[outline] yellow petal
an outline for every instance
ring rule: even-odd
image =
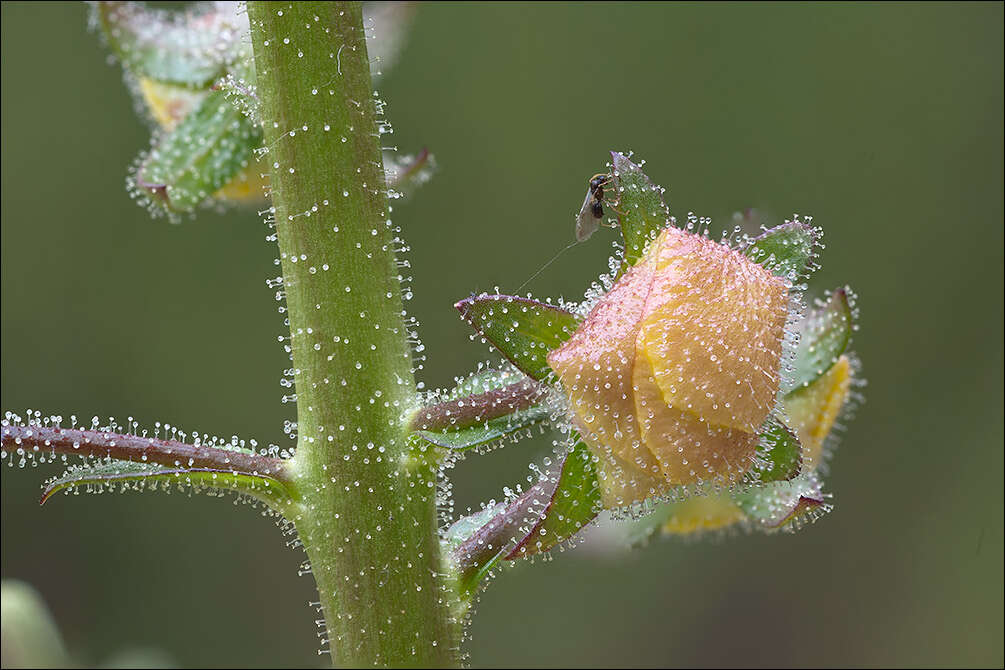
[[[207,92],[159,82],[142,77],[139,81],[139,89],[151,114],[159,125],[166,130],[170,131],[199,104]],[[214,194],[215,197],[236,202],[249,203],[265,201],[264,188],[268,179],[262,176],[263,166],[252,163],[229,183]]]
[[[139,83],[139,89],[151,114],[159,125],[166,130],[171,130],[193,109],[194,109],[208,92],[159,82],[148,78],[140,78]]]
[[[670,227],[663,231],[656,253],[653,288],[648,299],[638,341],[639,354],[647,357],[666,404],[715,425],[755,433],[760,428],[774,403],[779,384],[779,365],[788,307],[787,284],[741,254],[702,236]]]
[[[632,371],[635,354],[635,339],[652,276],[652,264],[642,262],[628,271],[608,294],[601,299],[569,340],[548,355],[548,362],[559,378],[568,396],[574,422],[586,443],[610,471],[608,485],[601,483],[611,498],[624,497],[627,493],[614,491],[627,487],[628,492],[636,487],[630,481],[614,486],[615,473],[622,468],[614,463],[622,463],[628,468],[659,476],[659,466],[648,450],[642,446],[638,429],[632,385]]]
[[[662,527],[665,533],[686,534],[702,530],[715,530],[729,526],[744,519],[744,512],[726,495],[714,495],[712,496],[696,497],[672,504],[672,511]]]
[[[215,197],[241,203],[259,202],[265,200],[265,187],[268,183],[268,176],[262,176],[263,166],[252,161],[250,165],[241,172],[230,182],[215,193]]]
[[[603,506],[609,509],[623,507],[664,494],[670,489],[669,484],[661,474],[650,474],[649,470],[636,464],[628,464],[600,445],[587,444],[597,457],[596,464],[597,477]]]
[[[634,384],[636,407],[642,441],[655,458],[668,482],[673,486],[712,481],[725,486],[736,482],[752,465],[757,443],[757,435],[740,429],[714,425],[669,405],[654,378],[647,356],[639,356],[635,368]]]
[[[799,390],[786,399],[784,405],[793,427],[803,446],[804,467],[814,469],[820,464],[823,444],[831,430],[849,394],[851,379],[851,365],[847,356],[841,356],[835,364],[822,376],[809,386]]]

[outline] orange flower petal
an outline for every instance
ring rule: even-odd
[[[654,456],[668,482],[675,486],[711,481],[724,485],[735,483],[752,465],[758,439],[757,434],[715,425],[667,404],[659,386],[654,381],[647,357],[640,357],[635,367],[635,400],[643,443]]]
[[[779,384],[779,366],[788,306],[786,283],[741,254],[704,237],[669,227],[661,235],[654,280],[638,339],[639,353],[647,356],[666,404],[716,425],[752,432],[759,430],[774,403]]]
[[[652,278],[652,264],[640,263],[625,274],[612,290],[600,300],[570,339],[547,356],[549,364],[559,377],[568,396],[576,425],[585,441],[599,456],[609,451],[628,464],[636,464],[648,472],[659,473],[659,468],[654,458],[641,444],[636,417],[632,373],[635,355],[635,338]]]

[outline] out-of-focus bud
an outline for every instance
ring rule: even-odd
[[[139,91],[150,114],[160,127],[169,133],[173,130],[206,99],[209,91],[189,88],[160,82],[147,78],[141,78],[138,83]],[[224,186],[212,194],[214,198],[236,203],[255,204],[264,201],[267,181],[263,174],[264,168],[252,160],[249,147],[248,158],[250,163],[244,168],[238,167],[236,172]]]
[[[3,668],[52,668],[67,667],[69,662],[61,635],[41,595],[29,583],[5,579],[0,585],[0,637],[3,653]]]
[[[669,226],[650,245],[644,256],[600,299],[569,341],[549,354],[548,363],[558,376],[567,395],[573,422],[598,460],[599,476],[605,507],[623,506],[666,492],[669,488],[705,482],[726,486],[737,482],[753,465],[759,430],[775,403],[780,384],[780,364],[789,304],[788,283],[737,251],[699,235]]]

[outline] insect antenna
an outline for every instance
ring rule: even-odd
[[[574,241],[559,251],[546,263],[539,269],[535,273],[516,289],[515,293],[517,294],[528,284],[546,269],[566,251],[579,243],[578,241]]]

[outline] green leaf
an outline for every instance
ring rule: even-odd
[[[227,12],[207,4],[199,11],[177,12],[149,8],[135,2],[98,2],[95,7],[95,18],[109,44],[126,69],[139,76],[162,82],[198,88],[208,88],[214,81],[225,73],[228,65],[239,57],[243,33],[236,12]]]
[[[669,210],[663,199],[663,189],[653,184],[638,166],[621,153],[612,152],[612,175],[616,189],[614,208],[618,215],[619,226],[625,242],[624,259],[620,275],[641,258],[646,247],[671,221]]]
[[[135,186],[144,194],[147,201],[173,212],[189,212],[231,181],[253,160],[253,151],[263,143],[260,132],[226,97],[223,90],[211,92],[176,128],[162,136],[139,167],[135,176]]]
[[[646,546],[661,529],[662,527],[673,514],[675,509],[680,503],[676,502],[663,502],[653,504],[647,513],[632,517],[628,517],[615,521],[619,534],[627,547],[637,548]]]
[[[815,257],[821,236],[820,229],[798,221],[791,221],[770,229],[758,236],[749,240],[743,250],[744,254],[776,275],[787,279],[793,284],[807,277],[812,267],[811,263]]]
[[[799,342],[794,356],[792,378],[783,385],[783,390],[788,394],[796,393],[809,386],[826,373],[848,348],[854,326],[854,310],[848,289],[843,288],[834,291],[826,303],[820,303],[797,327]]]
[[[497,503],[456,523],[447,534],[454,548],[451,555],[459,570],[462,587],[466,593],[473,593],[482,577],[502,558],[513,560],[547,551],[572,537],[593,520],[601,509],[601,500],[591,453],[581,441],[577,441],[571,451],[563,457],[552,462],[546,471],[532,487],[509,503]]]
[[[800,474],[802,463],[802,446],[797,436],[776,417],[770,415],[761,429],[757,455],[764,464],[756,471],[759,481],[763,483],[776,481],[791,480]]]
[[[559,307],[520,297],[483,294],[462,300],[455,304],[464,319],[518,368],[533,379],[541,381],[553,378],[553,374],[547,362],[548,353],[566,341],[576,330],[580,317]]]
[[[39,504],[45,504],[54,493],[77,488],[111,490],[118,486],[124,488],[131,483],[145,487],[168,486],[189,486],[196,490],[205,489],[223,490],[243,493],[274,505],[287,502],[293,498],[292,494],[281,481],[266,476],[204,468],[169,468],[161,466],[127,461],[113,461],[94,465],[84,465],[71,468],[62,475],[47,482]]]
[[[432,430],[417,430],[416,433],[425,440],[437,446],[462,451],[494,442],[516,432],[540,423],[549,418],[550,414],[549,408],[542,404],[474,425],[456,429]]]
[[[582,441],[578,441],[564,459],[558,481],[549,503],[539,520],[506,557],[510,560],[548,551],[560,543],[574,536],[594,519],[603,507],[592,454]]]
[[[488,505],[478,512],[460,518],[449,527],[443,537],[450,550],[454,550],[468,540],[480,529],[505,510],[507,503],[501,502]]]

